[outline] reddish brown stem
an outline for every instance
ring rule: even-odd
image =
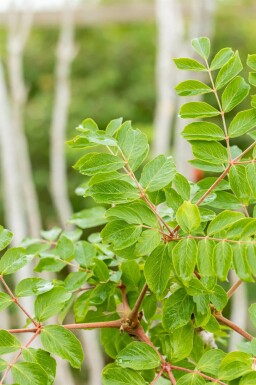
[[[236,290],[243,282],[243,281],[239,279],[227,292],[227,297],[229,298],[233,295]]]
[[[153,348],[157,353],[161,361],[162,365],[166,366],[166,363],[163,357],[155,346],[147,336],[144,331],[142,327],[138,327],[138,328],[134,330],[134,335],[143,342],[144,342]]]
[[[19,329],[8,329],[7,331],[12,334],[30,333],[34,333],[39,329],[37,328],[23,328]]]
[[[131,310],[128,302],[126,290],[126,286],[122,284],[118,287],[120,287],[122,294],[122,298],[123,310],[124,314],[128,316],[128,315]]]
[[[155,385],[160,377],[161,377],[164,371],[163,368],[157,375],[151,383],[150,385]]]
[[[168,375],[170,380],[171,380],[172,385],[176,385],[176,380],[173,374],[170,366],[167,366],[166,369],[165,369]]]
[[[61,325],[65,328],[71,330],[80,329],[84,329],[103,328],[120,328],[122,324],[121,320],[116,320],[112,321],[99,322],[91,323],[87,323],[71,324]]]
[[[147,283],[145,283],[136,302],[133,309],[132,310],[129,316],[129,319],[136,322],[137,320],[139,310],[145,296],[148,289],[148,287]]]
[[[233,330],[237,332],[237,333],[241,335],[245,338],[250,341],[253,339],[253,336],[249,334],[249,333],[245,331],[237,325],[228,319],[224,317],[220,314],[216,313],[214,315],[217,320],[223,324],[224,324],[229,327]]]
[[[12,298],[13,302],[17,304],[17,305],[36,327],[38,327],[38,324],[33,318],[20,303],[18,299],[15,296],[5,281],[2,275],[0,275],[0,280],[5,288],[10,297]]]
[[[255,140],[251,145],[247,148],[239,155],[235,158],[233,159],[233,163],[236,162],[241,158],[255,146],[256,142]]]
[[[217,379],[204,374],[198,371],[194,370],[192,370],[185,368],[173,365],[170,365],[170,368],[174,370],[184,371],[184,372],[197,374],[202,377],[209,381],[217,383],[223,385],[227,385],[226,383],[222,382],[223,381]]]

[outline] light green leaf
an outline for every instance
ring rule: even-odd
[[[73,257],[74,253],[74,247],[73,243],[68,237],[63,234],[62,234],[57,243],[57,245],[55,251],[57,256],[64,260],[67,260]]]
[[[216,196],[215,200],[210,203],[209,205],[214,208],[222,209],[237,210],[241,208],[243,206],[242,205],[236,197],[232,194],[228,192],[224,191],[217,191],[215,192]]]
[[[205,352],[198,362],[196,369],[202,372],[206,373],[211,374],[217,377],[218,375],[218,369],[222,360],[223,360],[226,354],[221,350],[217,349],[212,349],[210,350]]]
[[[199,95],[207,93],[212,92],[212,89],[210,87],[203,83],[199,81],[195,80],[187,80],[178,84],[175,88],[176,91],[179,96],[190,96]]]
[[[191,322],[188,323],[188,324],[184,326],[179,328],[172,333],[170,333],[170,352],[168,356],[168,359],[173,362],[176,362],[188,357],[193,348],[194,330],[193,326]]]
[[[74,148],[81,148],[79,149],[93,147],[98,145],[109,146],[114,146],[114,148],[117,144],[115,139],[107,135],[106,135],[105,131],[99,130],[95,131],[89,131],[76,136],[76,137],[67,142],[68,145]]]
[[[104,242],[113,244],[114,248],[117,250],[123,249],[134,244],[139,238],[143,228],[139,225],[133,225],[129,224],[124,221],[120,220],[116,220],[108,223],[102,231],[101,234]]]
[[[23,248],[9,248],[5,253],[0,260],[0,274],[3,275],[8,275],[13,273],[19,270],[23,267],[28,263],[32,261],[34,255],[26,255],[26,250]]]
[[[93,119],[89,118],[87,118],[82,121],[82,122],[76,129],[81,132],[88,132],[92,131],[94,132],[98,131],[98,127],[96,123]]]
[[[151,290],[159,297],[162,295],[166,288],[170,275],[172,266],[171,265],[171,257],[168,252],[168,248],[165,244],[160,244],[152,253],[146,260],[144,271],[145,277],[148,285]]]
[[[215,183],[218,178],[216,177],[207,177],[197,182],[197,186],[201,187],[200,188],[200,189],[207,190]],[[225,178],[218,183],[214,189],[214,191],[223,190],[230,190],[230,186],[227,180]]]
[[[13,302],[12,298],[7,294],[5,293],[0,292],[0,311],[1,311],[9,307]]]
[[[224,86],[234,78],[243,68],[239,55],[238,51],[236,51],[235,55],[221,68],[218,74],[215,82],[215,86],[218,91],[220,89]]]
[[[255,71],[256,71],[256,54],[252,54],[252,55],[249,54],[247,58],[247,64],[249,67]]]
[[[120,180],[114,180],[112,181],[108,181],[100,183],[94,185],[89,188],[87,194],[91,196],[98,203],[115,204],[124,203],[135,200],[139,198],[139,190],[128,182]]]
[[[8,363],[4,360],[0,358],[0,373],[4,371],[8,367]]]
[[[246,167],[243,165],[232,165],[229,172],[229,182],[232,190],[238,199],[240,201],[247,206],[249,203],[251,194],[251,190],[248,181],[247,182]]]
[[[211,63],[210,69],[212,70],[216,70],[224,66],[234,54],[233,50],[230,48],[223,48],[216,54]]]
[[[7,247],[10,243],[13,237],[13,233],[12,233],[8,230],[3,228],[3,226],[0,226],[0,251]]]
[[[189,160],[188,163],[190,163],[194,168],[205,171],[216,172],[223,172],[224,170],[224,165],[219,165],[213,164],[210,162],[205,161],[198,159],[192,159],[194,160]]]
[[[47,293],[41,294],[36,298],[35,303],[35,314],[38,321],[42,322],[48,319],[52,316],[59,312],[63,307],[65,303],[65,302],[69,300],[71,296],[71,293],[68,293],[64,288],[60,287],[56,287]]]
[[[123,120],[123,118],[119,118],[117,119],[111,120],[107,127],[106,128],[106,134],[110,136],[113,136],[117,130],[121,127]]]
[[[180,108],[179,115],[182,119],[183,119],[206,118],[220,115],[220,112],[209,104],[204,102],[190,102],[185,104]]]
[[[80,241],[76,243],[75,254],[75,258],[77,262],[81,265],[85,267],[89,267],[92,263],[93,258],[95,257],[97,252],[95,246],[90,243],[86,241]]]
[[[124,125],[118,130],[117,138],[118,144],[126,161],[127,161],[134,172],[137,169],[145,159],[147,156],[149,148],[147,139],[146,135],[141,132],[141,131],[137,129],[135,130]]]
[[[45,239],[49,241],[56,241],[57,237],[58,238],[62,231],[62,229],[56,226],[46,231],[41,230],[40,235]]]
[[[246,168],[246,175],[249,186],[251,190],[252,197],[255,199],[256,199],[256,177],[255,179],[256,171],[256,164],[254,163],[250,163],[252,164],[248,164]]]
[[[188,373],[183,376],[177,381],[176,385],[203,385],[205,384],[205,380],[199,375],[194,373]]]
[[[51,357],[49,353],[41,349],[27,348],[22,350],[22,354],[25,360],[26,361],[32,363],[38,364],[43,371],[44,371],[48,378],[48,380],[47,385],[52,385],[53,382],[56,374],[56,363],[55,359]]]
[[[146,385],[146,383],[142,376],[138,373],[130,369],[123,370],[123,368],[109,366],[105,367],[103,371],[102,376],[103,385],[129,385],[133,384],[140,385]]]
[[[188,232],[190,233],[199,228],[200,224],[200,213],[198,208],[197,205],[193,204],[192,203],[188,201],[184,201],[177,211],[176,215],[176,219],[181,228],[184,232]]]
[[[173,181],[176,190],[179,194],[184,200],[189,200],[190,198],[190,185],[188,181],[182,174],[176,173],[175,177]]]
[[[167,206],[170,207],[176,212],[177,210],[183,202],[183,200],[181,196],[177,193],[177,191],[172,188],[165,188],[166,202]]]
[[[227,295],[225,291],[221,286],[217,285],[216,284],[213,290],[213,293],[209,295],[210,300],[213,304],[216,309],[216,310],[221,311],[227,305],[228,299]]]
[[[54,286],[51,281],[47,281],[41,278],[27,278],[19,282],[15,289],[15,293],[17,297],[21,297],[30,296],[41,294],[50,291]]]
[[[36,363],[22,362],[18,362],[12,366],[11,371],[12,374],[15,382],[19,383],[19,385],[47,385],[48,383],[48,377],[46,373],[42,368],[41,366]]]
[[[251,72],[249,73],[249,77],[248,79],[249,83],[255,87],[256,85],[256,74],[255,72]]]
[[[247,245],[242,243],[237,243],[239,244],[233,245],[233,260],[234,266],[236,273],[241,280],[250,282],[254,282],[254,281],[251,274],[251,270],[248,261],[248,247]]]
[[[82,271],[78,271],[76,272],[72,272],[64,279],[65,289],[68,291],[75,291],[81,288],[83,284],[87,283],[88,275],[86,272]]]
[[[242,377],[239,383],[239,385],[255,385],[256,383],[256,372],[251,372],[253,373],[248,373],[248,374]]]
[[[254,303],[250,305],[249,309],[249,313],[250,319],[254,327],[256,328],[256,303]]]
[[[217,277],[222,281],[225,281],[227,278],[229,270],[231,267],[233,251],[232,247],[227,242],[223,241],[224,242],[218,242],[215,247],[213,256],[214,258],[214,265]]]
[[[225,210],[216,216],[209,225],[207,230],[207,234],[210,235],[221,231],[232,225],[234,223],[242,218],[244,218],[244,214],[227,210]]]
[[[100,206],[97,206],[92,208],[83,210],[77,213],[73,214],[69,222],[83,229],[88,228],[99,226],[106,223],[107,221],[105,215],[106,210],[105,208]]]
[[[174,58],[173,60],[177,68],[181,70],[200,71],[206,71],[206,67],[202,64],[195,60],[190,58]]]
[[[252,361],[253,359],[249,354],[242,352],[235,351],[235,352],[228,353],[222,361],[219,369],[218,376],[220,379],[229,381],[237,378],[245,374],[249,373],[252,369]]]
[[[236,137],[240,136],[244,134],[256,126],[256,110],[254,109],[250,109],[248,110],[242,111],[237,114],[233,119],[230,124],[228,130],[229,136],[233,138]]]
[[[192,40],[192,46],[195,51],[203,58],[206,59],[209,57],[210,51],[210,42],[209,38],[205,37],[200,37]]]
[[[213,141],[224,140],[225,136],[223,131],[220,127],[215,124],[207,122],[194,122],[192,123],[191,123],[185,127],[181,134],[183,138],[189,141],[198,140],[209,141]]]
[[[131,260],[129,261],[124,261],[121,266],[122,274],[122,278],[121,276],[122,281],[126,287],[131,288],[137,290],[141,277],[139,266],[135,261]]]
[[[213,252],[215,244],[215,242],[206,238],[206,239],[202,240],[198,242],[198,247],[197,264],[198,270],[201,276],[214,276],[215,274],[214,264],[213,257]]]
[[[74,168],[84,175],[88,175],[90,176],[99,173],[106,173],[118,170],[124,166],[125,162],[120,158],[111,154],[101,153],[88,153],[78,160],[74,166]]]
[[[143,231],[136,245],[135,252],[137,256],[142,256],[151,254],[159,244],[161,240],[161,236],[160,233],[154,230],[148,229],[150,230],[147,230]]]
[[[84,356],[83,355],[83,350],[80,342],[74,334],[68,330],[61,326],[55,325],[49,325],[44,327],[40,335],[42,344],[45,349],[51,353],[55,354],[59,356],[64,359],[68,360],[72,367],[76,368],[80,368],[82,364]]]
[[[123,368],[128,368],[136,370],[147,370],[157,368],[160,364],[160,358],[156,351],[152,347],[147,344],[142,342],[137,342],[132,342],[119,352],[116,358],[116,363]]]
[[[176,168],[174,163],[172,157],[167,157],[163,155],[160,155],[145,165],[143,169],[141,174],[140,183],[145,190],[149,192],[153,192],[159,190],[169,184],[173,179],[176,173]]]
[[[194,308],[194,304],[192,299],[186,292],[183,288],[180,288],[164,301],[163,310],[163,325],[165,329],[171,331],[179,328],[185,325],[190,321],[192,312]]]
[[[195,157],[202,160],[202,161],[211,162],[214,164],[222,164],[227,162],[228,161],[228,157],[227,150],[223,145],[217,142],[197,141],[193,141],[192,144],[192,151]]]
[[[5,330],[0,330],[0,355],[17,351],[20,348],[21,344],[19,340],[14,336],[7,331]]]
[[[191,238],[187,238],[189,239],[184,239],[179,241],[175,246],[172,251],[172,259],[174,268],[177,275],[179,279],[181,279],[185,286],[189,286],[188,282],[192,277],[197,260],[197,245],[195,240]]]
[[[93,272],[96,277],[97,277],[100,282],[107,282],[109,279],[109,271],[107,266],[102,260],[95,258],[94,259],[94,265]]]
[[[242,77],[238,76],[236,78],[231,81],[225,89],[222,95],[222,107],[224,112],[228,112],[230,111],[243,101],[249,93],[250,87],[245,81]]]

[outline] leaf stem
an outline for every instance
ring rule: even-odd
[[[236,290],[243,282],[243,281],[239,279],[227,292],[227,297],[229,298],[233,295]]]
[[[161,377],[164,371],[163,368],[157,375],[154,379],[150,384],[151,385],[155,385],[160,377]]]
[[[0,280],[5,288],[10,297],[11,297],[13,302],[19,307],[26,316],[28,318],[29,318],[32,323],[33,323],[37,328],[39,324],[33,319],[33,318],[26,310],[21,304],[18,299],[13,293],[5,281],[2,275],[0,275]]]
[[[170,380],[171,380],[172,385],[176,385],[176,380],[172,372],[172,369],[170,365],[167,365],[165,369],[168,375]]]
[[[193,370],[177,366],[170,364],[170,366],[169,367],[174,370],[184,371],[184,372],[197,374],[202,377],[209,381],[217,383],[221,385],[227,385],[227,384],[218,379],[211,377],[200,372],[201,371]]]
[[[129,316],[129,318],[132,322],[136,322],[138,317],[138,313],[141,305],[148,289],[148,287],[147,283],[145,283],[141,291],[133,308]]]
[[[214,315],[217,320],[223,324],[224,324],[229,327],[233,330],[237,332],[237,333],[241,335],[248,340],[251,341],[254,337],[247,332],[245,331],[237,325],[228,319],[224,317],[220,314],[216,313]]]

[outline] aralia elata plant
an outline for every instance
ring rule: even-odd
[[[214,98],[213,105],[203,102],[188,102],[181,107],[179,114],[184,119],[208,119],[216,117],[215,123],[204,120],[188,124],[182,133],[183,137],[191,143],[195,159],[191,161],[194,166],[218,176],[209,176],[194,184],[177,172],[172,157],[161,155],[145,164],[149,148],[146,136],[138,130],[133,129],[129,121],[122,123],[121,119],[112,120],[105,130],[99,130],[94,120],[86,119],[77,128],[79,134],[68,143],[73,147],[86,150],[85,155],[73,167],[86,177],[85,182],[79,189],[80,194],[93,198],[97,205],[74,215],[69,221],[78,227],[72,232],[62,232],[57,228],[42,232],[42,239],[25,239],[21,247],[9,248],[0,259],[0,279],[3,289],[0,295],[0,311],[12,306],[26,314],[27,324],[21,329],[0,330],[0,354],[14,353],[12,360],[8,363],[4,358],[0,359],[1,385],[10,371],[16,385],[53,385],[56,367],[54,355],[60,356],[76,368],[80,367],[84,359],[81,344],[72,331],[78,329],[101,328],[101,342],[106,352],[114,361],[103,370],[102,379],[104,385],[176,385],[198,385],[209,384],[232,385],[256,385],[256,338],[222,315],[231,296],[243,281],[253,282],[256,274],[256,211],[254,207],[256,200],[255,144],[256,136],[256,96],[252,96],[250,109],[236,113],[227,123],[226,116],[248,96],[251,87],[239,74],[243,67],[238,53],[229,48],[222,49],[209,62],[210,42],[206,37],[192,40],[192,46],[201,57],[201,62],[187,58],[174,59],[177,69],[204,72],[206,84],[196,80],[188,80],[177,85],[176,90],[181,97],[211,93]],[[43,271],[59,272],[71,264],[73,271],[63,279],[48,281],[38,277],[27,277],[12,288],[14,284],[8,277],[34,258],[40,259],[34,271],[39,273]],[[223,344],[230,331],[241,334],[245,341],[236,352],[224,353]],[[246,134],[254,141],[243,151],[231,145],[230,139]],[[247,65],[254,71],[249,73],[249,84],[256,87],[256,55],[248,55]],[[12,235],[8,230],[0,228],[0,247],[3,251],[11,243]],[[20,302],[20,297],[35,296],[34,314],[29,314]],[[237,283],[225,292],[223,285],[231,269],[235,270],[238,277]],[[82,239],[82,230],[105,225],[100,233],[91,233],[87,241]],[[249,313],[252,324],[256,328],[256,303],[250,306]],[[30,346],[35,339],[41,339],[42,349],[35,349]],[[22,333],[29,336],[23,347],[17,337]],[[69,313],[74,315],[75,324],[68,324],[65,320]],[[58,313],[58,324],[52,325],[48,320]]]

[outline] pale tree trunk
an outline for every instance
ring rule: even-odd
[[[66,162],[65,149],[66,129],[68,118],[68,113],[70,101],[70,73],[72,61],[75,55],[74,34],[74,22],[72,0],[67,0],[64,6],[61,22],[61,28],[58,46],[57,47],[57,53],[55,93],[55,99],[53,113],[51,130],[50,167],[50,179],[51,193],[60,223],[63,228],[67,228],[67,221],[72,213],[72,209],[68,195]]]

